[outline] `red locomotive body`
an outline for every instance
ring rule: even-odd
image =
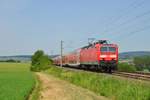
[[[73,66],[85,68],[89,68],[93,67],[97,69],[105,71],[110,72],[113,70],[117,69],[118,57],[118,46],[115,44],[108,44],[106,40],[99,40],[99,41],[89,45],[81,48],[75,51],[63,56],[63,60],[62,58],[63,64],[64,66],[68,65],[69,66]],[[60,65],[61,60],[59,56],[58,58],[55,58],[54,63],[58,65]]]

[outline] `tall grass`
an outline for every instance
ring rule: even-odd
[[[98,94],[99,95],[105,96],[114,100],[150,100],[150,83],[148,82],[134,80],[117,77],[114,77],[110,75],[102,74],[93,73],[89,72],[79,71],[69,71],[62,68],[52,67],[50,69],[45,72],[60,78],[64,80],[66,80],[76,85],[80,86],[84,88],[86,88]]]
[[[23,100],[27,99],[31,91],[34,86],[35,82],[35,78],[33,74],[30,72],[29,67],[31,65],[24,63],[0,63],[0,100]]]

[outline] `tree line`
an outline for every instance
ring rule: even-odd
[[[16,63],[20,63],[22,61],[19,60],[10,59],[6,60],[0,60],[0,62],[9,62]]]
[[[133,60],[133,64],[123,63],[119,63],[118,66],[118,70],[121,71],[130,72],[143,71],[150,72],[150,56],[138,56],[140,57],[135,57]]]

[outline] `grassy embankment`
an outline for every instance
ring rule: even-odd
[[[51,68],[45,71],[47,73],[68,81],[74,84],[90,90],[93,91],[99,95],[105,96],[114,100],[150,100],[150,83],[148,82],[141,81],[130,79],[123,78],[111,76],[112,75],[100,74],[95,73],[80,71],[70,71],[62,68],[52,67]]]
[[[35,84],[35,77],[32,72],[30,72],[29,68],[30,64],[24,63],[0,63],[0,100],[26,100],[31,92],[31,91],[33,88]]]

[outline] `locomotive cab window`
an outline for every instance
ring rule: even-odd
[[[109,52],[116,52],[116,48],[114,47],[109,47]]]
[[[116,48],[114,47],[101,47],[100,51],[103,52],[116,52]]]
[[[106,47],[101,47],[100,51],[103,52],[107,52],[108,50],[108,48]]]

